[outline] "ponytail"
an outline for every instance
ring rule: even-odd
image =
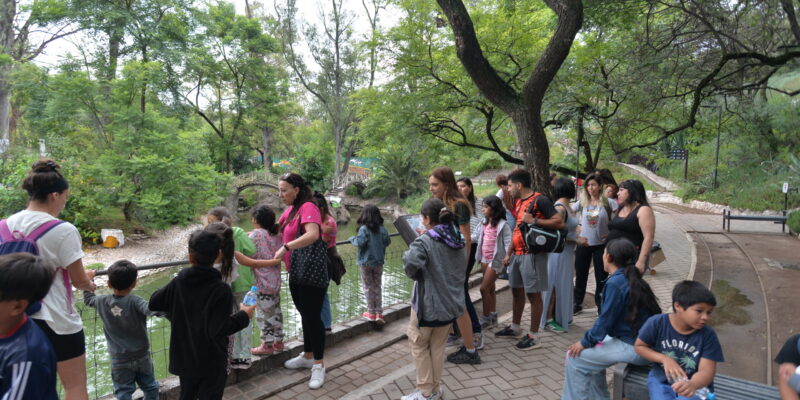
[[[446,208],[443,202],[436,198],[431,198],[424,203],[421,209],[421,214],[426,217],[428,217],[432,225],[449,224],[453,224],[455,220],[455,216],[452,211]]]
[[[235,247],[235,243],[233,237],[233,232],[232,228],[222,222],[215,222],[208,225],[205,229],[208,232],[216,234],[220,239],[220,250],[222,253],[222,264],[220,271],[225,281],[229,280],[232,274],[233,266],[233,259]]]
[[[626,322],[630,323],[634,334],[637,334],[641,324],[645,319],[639,318],[639,314],[643,311],[650,315],[661,314],[661,309],[656,297],[648,283],[642,277],[641,273],[635,264],[638,256],[638,252],[635,246],[628,239],[622,238],[618,238],[610,241],[606,246],[606,252],[615,266],[622,269],[623,273],[627,279],[629,287],[629,296],[627,308]]]

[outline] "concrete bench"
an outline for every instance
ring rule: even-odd
[[[623,363],[619,363],[613,367],[613,385],[612,400],[620,400],[624,399],[635,400],[645,400],[650,398],[647,387],[647,378],[650,368],[649,366],[636,366]],[[731,400],[761,400],[780,399],[778,388],[725,375],[717,374],[714,380],[715,393],[718,399]]]
[[[787,219],[786,215],[775,216],[761,215],[763,216],[741,215],[731,215],[730,209],[723,212],[723,230],[730,231],[730,220],[743,220],[760,221],[773,222],[776,224],[782,224],[782,231],[785,232],[785,226]]]

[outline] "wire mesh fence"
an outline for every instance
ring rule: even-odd
[[[95,310],[84,305],[80,293],[75,302],[83,320],[86,339],[86,347],[88,386],[90,398],[96,399],[113,393],[110,360],[101,320]],[[333,325],[358,317],[366,310],[360,276],[360,271],[356,263],[356,248],[346,242],[338,242],[338,250],[345,263],[347,272],[338,286],[333,283],[329,286],[328,292],[331,306]],[[399,237],[393,237],[391,245],[387,248],[383,276],[383,307],[409,301],[413,282],[404,275],[402,263],[402,253],[407,247]],[[154,363],[156,378],[162,379],[170,375],[168,371],[169,359],[170,324],[167,319],[158,317],[149,317],[147,323],[151,357]],[[283,270],[282,275],[281,301],[284,329],[287,340],[302,334],[300,316],[293,304],[289,293],[287,273]],[[148,301],[153,292],[166,285],[186,264],[161,269],[146,276],[141,276],[133,293]],[[251,348],[260,344],[260,333],[254,317],[247,329],[251,332]],[[97,294],[110,293],[109,289],[98,288]]]

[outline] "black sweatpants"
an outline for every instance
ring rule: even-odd
[[[599,312],[601,304],[601,295],[604,284],[604,280],[608,277],[608,273],[604,270],[602,257],[604,252],[605,245],[601,245],[589,246],[588,247],[578,246],[575,251],[575,269],[576,279],[574,293],[574,304],[576,307],[582,304],[585,296],[589,273],[590,266],[593,260],[594,266],[594,274],[596,282],[595,301]]]
[[[321,317],[321,313],[324,297],[327,291],[327,287],[323,288],[290,284],[290,291],[294,304],[301,316],[302,325],[304,340],[304,351],[313,353],[314,360],[320,360],[324,359],[325,332],[323,323]]]
[[[179,380],[181,388],[179,400],[222,400],[227,376],[223,370],[221,373],[214,376],[204,377],[191,377],[179,376]],[[197,351],[203,351],[199,349]]]

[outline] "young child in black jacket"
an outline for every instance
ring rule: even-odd
[[[240,310],[231,316],[234,299],[230,287],[222,281],[220,272],[211,267],[220,252],[220,238],[211,232],[196,231],[189,238],[189,262],[193,267],[181,270],[178,276],[150,297],[149,310],[165,312],[171,324],[169,372],[179,377],[181,386],[180,400],[210,399],[222,399],[226,378],[228,336],[247,327],[256,307],[240,305]]]

